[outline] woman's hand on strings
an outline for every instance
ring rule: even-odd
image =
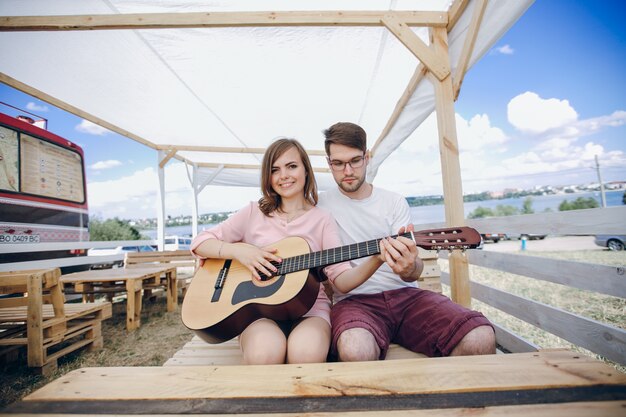
[[[236,259],[244,266],[248,269],[257,280],[261,280],[260,273],[268,277],[269,277],[276,273],[278,269],[271,262],[281,263],[282,259],[274,254],[278,252],[277,248],[268,247],[264,248],[259,248],[253,245],[247,244],[238,244]]]

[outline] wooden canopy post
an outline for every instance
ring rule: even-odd
[[[160,149],[157,153],[157,177],[158,181],[157,188],[157,243],[159,252],[164,250],[165,230],[165,189],[164,168],[161,164],[167,156],[165,152]]]
[[[192,163],[192,170],[191,183],[192,193],[192,237],[195,238],[198,233],[198,222],[199,212],[198,207],[199,169],[196,163]]]
[[[465,225],[462,187],[460,171],[459,153],[455,121],[454,100],[454,93],[451,74],[441,80],[429,71],[428,76],[434,87],[436,99],[436,109],[439,139],[440,159],[441,159],[446,225],[451,226],[461,226]],[[451,294],[452,300],[466,307],[471,307],[471,296],[470,292],[468,260],[465,254],[458,250],[453,250],[449,257]],[[433,48],[437,55],[449,62],[447,38],[447,32],[445,28],[432,28],[433,40]]]

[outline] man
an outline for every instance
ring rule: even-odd
[[[384,360],[390,343],[395,342],[413,351],[432,356],[467,355],[495,353],[495,335],[492,325],[481,313],[464,308],[443,295],[418,288],[416,282],[424,266],[412,241],[403,237],[381,240],[381,251],[386,261],[373,276],[355,288],[335,288],[334,305],[331,311],[332,333],[331,356],[342,361]],[[375,187],[366,181],[366,169],[369,162],[366,145],[366,132],[359,126],[352,123],[340,122],[325,130],[325,148],[332,173],[339,188],[321,194],[319,205],[332,212],[339,226],[343,243],[348,244],[367,241],[413,230],[410,220],[409,208],[405,198],[397,194]],[[351,261],[359,263],[363,259]]]

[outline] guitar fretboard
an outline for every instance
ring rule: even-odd
[[[307,269],[311,269],[369,256],[379,254],[379,243],[383,238],[372,240],[329,249],[300,255],[283,259],[283,263],[272,263],[279,269],[275,275],[280,275],[287,274]],[[410,232],[399,235],[414,240],[413,235]],[[393,239],[399,236],[397,235],[392,236]]]

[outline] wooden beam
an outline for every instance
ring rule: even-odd
[[[597,415],[583,407],[583,401],[623,399],[626,375],[603,363],[578,352],[549,350],[538,352],[503,355],[486,355],[362,362],[310,363],[296,365],[169,367],[154,366],[132,367],[85,368],[71,371],[25,397],[23,401],[2,410],[7,414],[67,413],[86,415],[93,414],[95,405],[100,413],[107,415],[141,413],[153,415],[189,413],[271,415],[280,413],[292,417],[300,410],[314,410],[315,415],[415,416],[472,415],[495,416],[536,416],[564,415],[559,407],[553,413],[515,412],[515,407],[525,403],[566,402],[574,399],[556,397],[558,390],[590,387],[607,393],[601,398],[574,397],[582,411],[575,416]],[[494,404],[512,405],[505,411],[491,413],[487,407]],[[607,412],[599,415],[623,415],[616,406],[613,413]],[[496,398],[497,393],[506,393],[508,398]],[[470,396],[473,392],[479,395],[473,402]],[[407,401],[409,395],[414,395],[412,403]],[[272,375],[272,383],[267,383],[268,375]],[[462,397],[449,397],[458,392]]]
[[[159,166],[161,168],[163,168],[168,161],[173,157],[176,155],[177,151],[176,149],[172,149],[174,150],[170,150],[166,156],[160,161]]]
[[[155,149],[162,150],[171,150],[182,151],[203,152],[226,153],[239,153],[260,154],[264,154],[267,148],[228,147],[209,146],[193,145],[157,145]],[[324,150],[307,150],[307,155],[322,156],[327,156]]]
[[[620,267],[547,258],[536,256],[520,256],[515,254],[486,251],[469,251],[469,258],[470,264],[518,275],[525,276],[583,290],[597,292],[621,298],[626,298],[626,280],[624,280],[623,271]]]
[[[457,67],[456,75],[453,79],[454,100],[457,100],[464,77],[469,65],[470,60],[481,24],[487,4],[487,0],[476,0],[474,9],[468,31]]]
[[[14,88],[64,110],[75,115],[133,140],[151,148],[156,149],[155,145],[149,141],[124,129],[121,128],[69,104],[21,82],[1,72],[0,73],[0,82],[4,83]]]
[[[197,167],[218,168],[223,166],[226,169],[256,169],[261,170],[261,165],[245,164],[236,164],[232,163],[228,164],[216,163],[208,163],[197,163]],[[327,173],[331,172],[329,168],[325,168],[313,167],[314,172]]]
[[[349,26],[380,26],[382,15],[394,16],[409,25],[414,26],[447,27],[448,23],[448,14],[444,11],[439,12],[435,11],[286,11],[284,12],[222,12],[117,14],[45,16],[8,16],[0,17],[0,31],[65,31],[88,30],[145,29],[240,27]]]
[[[404,108],[415,91],[420,82],[423,78],[427,71],[425,66],[420,62],[415,71],[404,92],[396,104],[393,112],[385,127],[379,136],[373,147],[371,149],[371,153],[375,154],[377,148],[397,121]]]
[[[422,64],[419,65],[400,99],[399,100],[390,118],[385,127],[379,136],[375,144],[372,148],[372,154],[375,154],[375,151],[382,141],[387,135],[396,122],[422,78],[426,71]],[[447,30],[448,34],[452,30],[469,3],[469,0],[455,0],[448,10],[448,21]]]
[[[401,42],[440,80],[445,79],[450,73],[450,69],[447,58],[438,54],[427,46],[409,27],[406,23],[400,20],[395,15],[386,15],[380,20],[394,35]]]
[[[464,221],[462,182],[460,171],[459,152],[457,138],[452,83],[451,76],[439,81],[432,73],[426,74],[434,85],[436,102],[435,102],[437,118],[445,207],[445,217],[447,226],[464,226]],[[469,280],[468,258],[460,250],[454,250],[450,256],[451,293],[453,301],[467,307],[471,307],[471,298]],[[433,33],[433,46],[438,54],[448,57],[447,33],[446,29],[434,28]]]
[[[448,19],[447,32],[449,33],[454,27],[462,15],[469,3],[469,0],[454,0],[454,1],[448,10]]]

